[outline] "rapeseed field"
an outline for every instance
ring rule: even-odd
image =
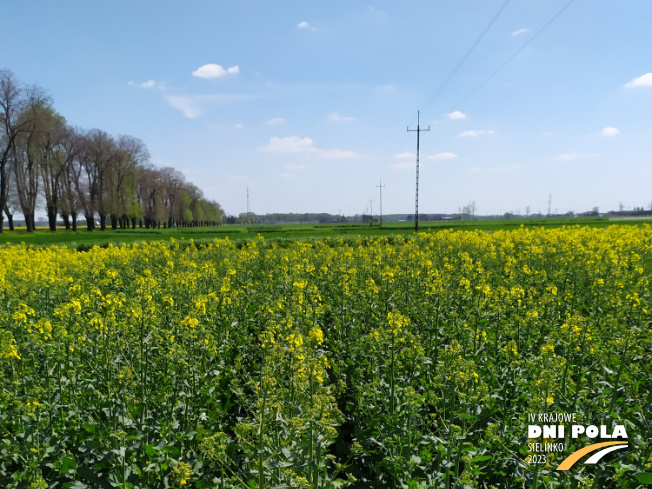
[[[22,245],[0,247],[0,487],[15,488],[411,488],[570,488],[639,487],[652,471],[652,321],[652,231],[649,226],[594,229],[580,226],[553,230],[448,231],[412,236],[331,238],[284,241],[257,239],[237,244],[225,239],[199,243],[189,240],[91,248],[87,253],[61,247],[35,248]],[[528,436],[529,415],[571,413],[584,425],[624,426],[628,448],[609,454],[597,464],[577,463],[568,473],[554,470],[564,458],[584,446],[608,439],[566,436],[564,451],[536,452]]]

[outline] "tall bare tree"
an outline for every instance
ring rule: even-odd
[[[65,155],[61,143],[66,133],[65,119],[51,108],[42,112],[41,130],[37,143],[40,154],[40,160],[39,164],[49,226],[50,231],[57,231],[57,215],[60,209],[60,202],[62,198],[62,180],[65,175],[66,166]]]
[[[70,160],[68,168],[69,176],[73,184],[86,221],[87,230],[91,231],[95,229],[95,222],[96,202],[95,195],[97,187],[96,179],[91,158],[92,142],[87,132],[80,130],[75,130],[71,144],[75,144],[74,157]]]
[[[16,139],[23,131],[27,121],[19,119],[25,103],[25,96],[23,88],[10,70],[0,68],[0,233],[3,232],[3,211],[6,211],[10,177],[9,164],[14,148]]]
[[[109,192],[109,175],[120,156],[115,141],[109,134],[102,130],[94,129],[89,132],[89,136],[91,143],[90,157],[87,163],[87,173],[91,182],[91,197],[95,203],[97,212],[99,216],[101,230],[106,230],[106,218],[110,211]]]
[[[78,189],[83,166],[79,161],[88,145],[85,139],[79,130],[71,126],[67,126],[60,143],[60,147],[62,154],[64,172],[59,182],[60,186],[60,214],[64,222],[66,229],[71,229],[77,232],[77,220],[80,210],[83,206]]]
[[[32,86],[26,89],[27,97],[23,109],[19,115],[19,120],[25,129],[15,138],[13,147],[10,153],[12,167],[15,178],[15,182],[21,209],[24,216],[27,232],[33,232],[35,228],[35,214],[37,199],[39,195],[40,165],[43,155],[40,147],[49,119],[48,115],[52,111],[50,98],[39,86]]]

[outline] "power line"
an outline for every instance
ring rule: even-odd
[[[454,108],[459,106],[477,92],[519,54],[551,24],[576,0],[569,0],[544,26],[540,29],[520,48],[497,69],[492,73],[479,85],[471,92],[455,105]]]
[[[459,70],[478,45],[507,6],[511,0],[506,0],[490,21],[485,27],[478,37],[453,69],[447,76],[422,108],[427,108],[439,95]]]
[[[505,1],[479,35],[467,51],[453,69],[447,76],[427,101],[423,107],[425,110],[440,94],[460,69],[496,21],[505,9],[511,0],[505,0]]]

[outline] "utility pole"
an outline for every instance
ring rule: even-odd
[[[382,185],[382,179],[380,179],[380,184],[375,187],[378,187],[380,190],[380,225],[382,228],[382,215],[383,217],[382,210],[382,188],[386,186],[384,185]]]
[[[417,132],[417,142],[416,165],[416,184],[415,207],[415,232],[418,232],[418,201],[419,179],[419,137],[421,131],[430,131],[430,125],[428,129],[420,130],[420,115],[418,111],[418,121],[416,130],[407,128],[407,132]]]
[[[551,217],[551,193],[549,194],[548,211],[548,216],[546,217]]]
[[[247,221],[249,221],[250,217],[250,207],[249,194],[249,190],[247,185]]]

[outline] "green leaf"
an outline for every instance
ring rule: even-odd
[[[473,458],[473,460],[478,462],[490,460],[493,457],[489,455],[484,455],[482,456],[477,456]]]
[[[72,485],[67,486],[67,489],[88,489],[89,486],[79,481],[74,481],[72,484]]]
[[[635,478],[636,478],[638,482],[648,485],[652,485],[652,473],[638,473],[640,474],[635,474]]]
[[[70,457],[67,457],[62,460],[61,464],[60,473],[62,475],[66,475],[70,473],[71,471],[74,472],[77,466],[76,460],[75,459]]]

